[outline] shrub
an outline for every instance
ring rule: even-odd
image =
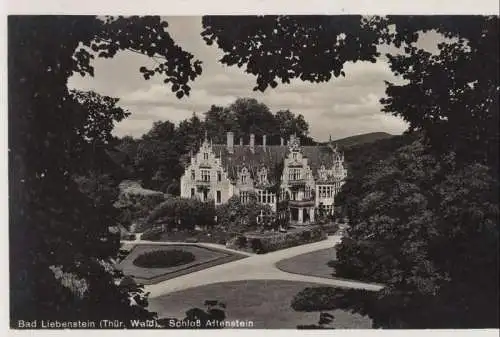
[[[137,285],[133,277],[126,275],[128,276],[124,276],[122,280],[120,282],[120,287],[126,288],[129,292],[137,288]]]
[[[236,242],[237,247],[241,248],[245,248],[247,245],[247,241],[246,237],[242,236],[238,236],[240,237],[237,237]]]
[[[196,225],[204,224],[207,227],[212,227],[215,223],[215,207],[213,202],[205,202],[195,199],[189,199],[177,197],[169,197],[167,200],[156,206],[145,220],[145,226],[151,226],[158,220],[169,223],[171,227],[190,230],[194,229]]]
[[[337,309],[337,305],[334,300],[337,296],[337,289],[329,287],[308,287],[299,293],[293,298],[291,306],[294,310],[298,311],[302,311],[309,312],[313,311],[332,310]]]
[[[163,232],[163,229],[161,228],[153,228],[146,230],[141,236],[141,240],[160,240]]]
[[[339,225],[336,223],[327,223],[329,224],[322,225],[322,229],[329,235],[332,235],[337,233],[339,229]]]
[[[256,253],[263,253],[265,252],[263,246],[261,239],[257,238],[254,238],[250,240],[250,245],[252,250]]]
[[[139,267],[148,268],[165,268],[178,266],[190,263],[195,260],[195,256],[190,252],[185,251],[181,250],[157,250],[155,251],[147,252],[138,256],[133,262],[133,264]]]
[[[319,241],[325,239],[327,236],[325,232],[318,226],[298,229],[285,233],[274,233],[265,235],[248,233],[244,236],[250,243],[250,249],[256,253],[265,253],[295,246],[307,243]],[[227,247],[238,249],[246,248],[246,246],[241,246],[241,239],[236,238],[228,242]]]

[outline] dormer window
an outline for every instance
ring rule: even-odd
[[[208,156],[209,158],[208,154],[209,153],[203,153],[204,160],[208,160]]]
[[[259,170],[258,175],[260,184],[261,183],[265,183],[267,180],[267,171],[265,167],[263,167]]]
[[[194,182],[195,178],[195,170],[191,170],[191,180],[193,180]]]
[[[245,168],[243,168],[241,172],[241,182],[242,184],[246,184],[247,183],[248,175],[248,170]]]
[[[292,156],[295,161],[297,158],[297,153],[295,152],[291,154],[293,155]]]

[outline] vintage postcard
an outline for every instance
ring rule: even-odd
[[[9,265],[9,325],[11,330],[70,329],[139,329],[150,330],[251,329],[336,330],[365,329],[498,329],[498,100],[499,94],[498,13],[455,15],[360,13],[233,15],[162,15],[154,15],[29,15],[14,12],[7,17]]]

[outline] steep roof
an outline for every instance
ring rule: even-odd
[[[213,144],[212,149],[217,157],[221,157],[222,161],[222,165],[229,175],[230,179],[235,179],[243,167],[246,167],[254,177],[261,167],[265,167],[269,170],[273,170],[277,167],[282,164],[287,155],[289,150],[288,146],[266,146],[265,148],[261,145],[254,147],[253,154],[249,145],[233,145],[234,153],[229,153],[226,144]],[[315,177],[319,169],[323,164],[327,169],[333,166],[335,150],[329,146],[322,145],[318,146],[302,146],[300,147],[303,154],[308,160],[309,165]]]

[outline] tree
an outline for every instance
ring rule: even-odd
[[[382,99],[385,111],[402,117],[410,123],[411,129],[423,130],[432,147],[444,152],[453,150],[457,152],[457,156],[491,162],[493,168],[497,168],[498,132],[498,57],[498,17],[474,16],[390,16],[386,17],[336,16],[284,16],[228,17],[203,17],[203,37],[209,46],[215,42],[224,53],[221,62],[228,65],[246,66],[245,71],[257,76],[255,90],[265,91],[269,86],[276,88],[279,79],[284,84],[295,78],[305,81],[314,82],[327,82],[333,77],[346,76],[343,67],[346,62],[366,61],[375,62],[380,54],[376,47],[387,44],[403,49],[396,55],[387,54],[392,70],[410,82],[405,84],[387,84],[388,99]],[[421,34],[431,30],[439,33],[449,40],[440,45],[438,55],[432,55],[415,45]]]
[[[275,116],[277,126],[278,124],[279,135],[284,138],[288,140],[291,135],[294,135],[302,139],[303,138],[307,137],[309,127],[303,116],[300,113],[297,117],[289,110],[279,110]]]
[[[258,218],[261,214],[267,214],[271,219],[274,215],[269,206],[258,203],[255,195],[251,195],[248,203],[241,203],[239,196],[234,196],[229,199],[227,203],[220,205],[216,207],[217,223],[231,233],[242,233],[250,230],[254,230],[259,227]]]
[[[160,74],[179,98],[190,93],[189,83],[201,73],[201,63],[174,43],[166,29],[168,25],[158,17],[108,17],[104,19],[88,16],[10,16],[8,20],[9,114],[9,140],[10,252],[10,286],[11,321],[39,319],[79,320],[118,319],[128,322],[129,318],[150,318],[154,315],[144,310],[145,302],[136,297],[132,306],[129,291],[116,285],[117,272],[108,273],[108,261],[118,254],[119,238],[108,231],[109,224],[97,214],[92,200],[80,192],[71,176],[82,169],[81,162],[75,160],[75,151],[85,140],[85,132],[81,132],[85,118],[76,112],[75,102],[66,85],[71,74],[93,75],[92,60],[96,57],[111,58],[120,50],[129,50],[145,54],[156,59],[158,65],[151,70],[143,66],[140,70],[146,79]],[[61,283],[53,271],[54,266],[85,281],[88,287],[83,298]]]
[[[235,137],[247,136],[252,133],[257,134],[274,134],[276,128],[275,121],[269,108],[264,104],[259,102],[255,99],[251,98],[239,98],[229,106],[229,109],[233,114],[239,129]]]
[[[378,163],[365,172],[367,176],[352,176],[364,182],[344,195],[351,225],[348,238],[343,241],[339,256],[344,275],[378,277],[389,285],[377,297],[376,301],[363,301],[359,295],[353,301],[364,304],[362,311],[374,316],[379,326],[404,327],[498,327],[497,288],[498,257],[497,253],[498,237],[497,203],[498,141],[498,17],[473,16],[445,17],[435,16],[343,17],[265,16],[246,18],[203,17],[203,34],[207,44],[217,43],[224,53],[221,63],[245,68],[246,72],[257,76],[255,90],[263,91],[296,78],[311,82],[323,82],[344,75],[343,66],[346,62],[366,61],[376,62],[378,45],[389,44],[401,49],[398,55],[387,55],[393,72],[403,77],[404,83],[387,83],[387,98],[381,100],[385,111],[405,119],[410,125],[410,130],[419,132],[423,136],[422,145],[403,150],[394,158]],[[421,49],[417,43],[420,35],[432,29],[447,39],[433,55]],[[456,248],[464,246],[454,239],[460,236],[465,242],[469,234],[472,240],[467,246],[467,258],[458,258]],[[435,251],[437,241],[455,249]],[[452,182],[451,177],[468,179]],[[439,192],[446,185],[448,194]],[[482,268],[492,272],[483,276]],[[479,207],[475,200],[480,200],[483,206]],[[459,213],[457,203],[464,208]],[[474,279],[475,272],[482,276]]]
[[[156,221],[160,220],[167,224],[168,228],[175,228],[185,230],[193,230],[197,225],[214,226],[215,210],[214,202],[206,202],[196,199],[189,199],[177,197],[170,197],[164,202],[156,206],[147,217],[146,221],[146,225],[150,226]]]
[[[498,191],[498,182],[489,174],[486,165],[471,164],[464,168],[456,168],[453,155],[440,161],[427,152],[423,145],[418,142],[401,149],[390,159],[373,165],[368,173],[361,177],[364,188],[358,199],[349,200],[351,227],[338,249],[338,260],[335,267],[337,275],[382,283],[386,286],[380,293],[367,296],[363,310],[371,316],[377,326],[399,328],[438,328],[491,327],[497,324],[497,276],[498,255],[494,253],[498,240]]]
[[[212,105],[210,109],[206,112],[204,124],[208,134],[208,137],[215,143],[222,144],[226,142],[226,137],[225,139],[226,132],[231,131],[238,133],[239,127],[237,123],[235,114],[229,109],[219,106]]]
[[[499,133],[498,100],[500,87],[498,80],[499,61],[498,56],[498,17],[467,17],[442,20],[434,26],[430,26],[453,41],[440,44],[438,53],[432,54],[412,45],[406,47],[406,55],[388,55],[391,68],[395,74],[401,74],[408,83],[404,85],[387,84],[387,98],[382,100],[385,111],[404,118],[413,130],[424,130],[428,144],[439,154],[454,151],[457,161],[465,163],[476,161],[491,166],[497,173]],[[396,24],[403,20],[397,17]],[[408,23],[419,20],[415,18]]]

